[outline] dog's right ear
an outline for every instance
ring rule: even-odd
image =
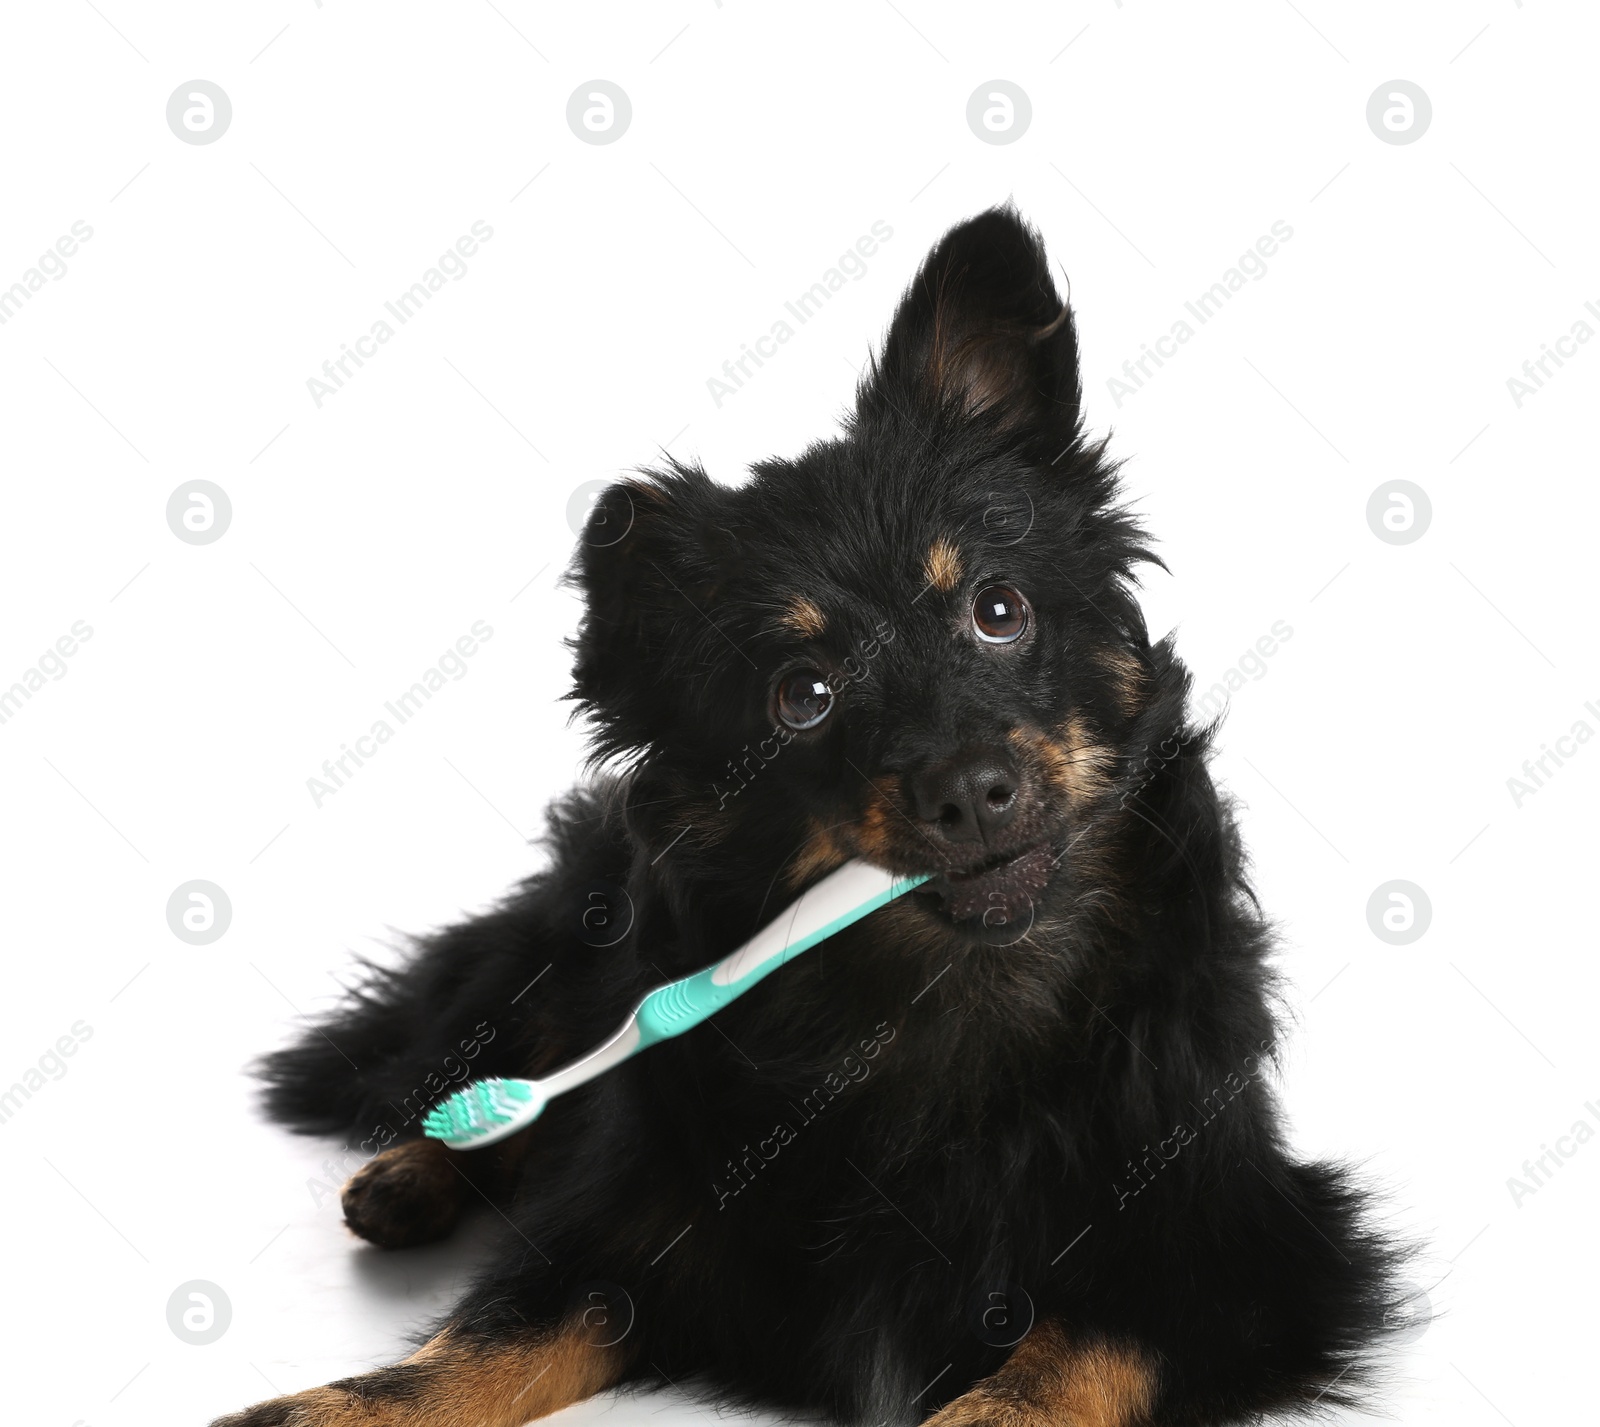
[[[722,582],[738,558],[718,517],[727,493],[698,468],[675,463],[665,471],[614,483],[595,498],[567,579],[582,591],[586,606],[576,639],[568,642],[575,653],[573,698],[595,722],[600,755],[644,747],[684,698],[705,681],[706,640],[717,638],[707,621]]]
[[[881,352],[858,391],[858,413],[864,420],[932,410],[969,416],[988,413],[1003,426],[1071,437],[1079,428],[1081,397],[1077,338],[1071,310],[1056,288],[1041,236],[1008,206],[991,209],[951,229],[930,252],[899,304]]]

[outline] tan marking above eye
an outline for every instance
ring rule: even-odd
[[[962,563],[959,551],[950,541],[941,536],[930,547],[925,558],[924,571],[929,584],[943,592],[947,593],[957,588],[962,576]]]
[[[826,618],[818,606],[805,596],[794,596],[779,617],[779,624],[784,628],[805,638],[815,638],[820,636],[826,628]]]

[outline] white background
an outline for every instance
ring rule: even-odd
[[[949,223],[1012,196],[1071,276],[1089,404],[1173,570],[1149,582],[1146,610],[1210,686],[1280,619],[1294,634],[1232,700],[1217,771],[1238,798],[1264,904],[1283,923],[1291,1050],[1283,1088],[1300,1152],[1360,1160],[1430,1249],[1415,1274],[1443,1315],[1397,1362],[1387,1408],[1401,1423],[1526,1424],[1591,1414],[1596,1143],[1517,1204],[1506,1181],[1580,1119],[1600,1129],[1592,880],[1600,743],[1589,743],[1517,807],[1506,781],[1600,702],[1593,622],[1595,343],[1518,408],[1506,380],[1600,301],[1594,180],[1596,15],[1581,4],[1096,3],[566,6],[283,3],[243,6],[66,2],[7,9],[2,286],[82,219],[94,236],[0,331],[6,515],[0,686],[17,678],[78,619],[94,634],[0,732],[9,985],[0,1010],[1,1087],[82,1021],[93,1034],[0,1131],[6,1218],[8,1418],[48,1427],[183,1423],[391,1359],[465,1272],[472,1240],[387,1258],[356,1244],[311,1185],[327,1147],[258,1123],[242,1066],[332,997],[351,956],[484,905],[533,865],[541,805],[573,779],[582,744],[564,706],[571,492],[672,450],[726,480],[829,431],[915,263]],[[423,713],[318,809],[305,782],[478,619],[494,636]],[[480,218],[494,229],[467,269],[319,410],[305,383]],[[880,218],[894,235],[848,287],[720,410],[706,382]],[[1279,219],[1294,238],[1151,382],[1117,405],[1106,382]],[[628,92],[633,125],[614,145],[580,144],[564,120],[568,95],[597,76]],[[1397,76],[1428,92],[1433,124],[1413,145],[1381,143],[1365,122],[1368,95]],[[195,877],[224,887],[234,916],[222,940],[191,947],[167,929],[167,897]],[[168,95],[194,77],[225,89],[234,118],[215,144],[182,144],[164,121]],[[968,95],[998,77],[1029,93],[1033,124],[1014,144],[981,144],[965,122]],[[168,495],[198,477],[227,490],[233,523],[213,545],[183,544],[165,523]],[[1415,544],[1385,544],[1366,525],[1368,495],[1398,477],[1429,493],[1433,522]],[[1410,946],[1385,945],[1367,926],[1368,896],[1395,877],[1425,888],[1433,922]],[[192,1278],[222,1286],[234,1318],[218,1342],[194,1347],[167,1328],[167,1297]],[[630,1422],[670,1409],[671,1397],[573,1408]]]

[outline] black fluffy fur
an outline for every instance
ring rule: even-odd
[[[368,1149],[416,1134],[417,1115],[460,1077],[543,1071],[603,1039],[645,989],[725,955],[821,872],[804,851],[822,842],[909,871],[962,871],[972,851],[949,843],[904,791],[932,765],[1024,729],[1084,751],[1067,792],[1018,753],[1026,831],[1061,854],[1045,889],[1000,895],[1002,929],[951,920],[936,882],[794,961],[709,1023],[555,1102],[533,1129],[507,1212],[519,1231],[450,1318],[459,1333],[494,1340],[561,1317],[586,1284],[613,1284],[633,1300],[636,1379],[700,1379],[724,1397],[878,1423],[916,1421],[998,1367],[1029,1316],[1057,1318],[1075,1338],[1133,1345],[1159,1365],[1151,1423],[1210,1424],[1359,1399],[1398,1261],[1346,1171],[1289,1155],[1269,1079],[1275,1038],[1268,929],[1248,890],[1235,825],[1206,768],[1208,734],[1187,719],[1188,675],[1168,641],[1151,644],[1132,590],[1137,565],[1154,557],[1117,497],[1114,467],[1083,431],[1075,329],[1034,231],[1002,208],[950,231],[909,288],[844,431],[730,489],[679,463],[614,487],[601,503],[571,572],[586,598],[572,695],[593,723],[598,774],[551,813],[548,864],[490,914],[444,931],[265,1066],[268,1109],[279,1122]],[[785,741],[772,719],[772,683],[795,665],[822,669],[837,692],[830,719]],[[1027,596],[1032,624],[1015,646],[982,645],[969,627],[974,590],[998,580]],[[932,585],[925,564],[939,539],[960,555],[955,589]],[[801,597],[824,615],[826,630],[808,638],[784,614]],[[632,929],[615,946],[585,928],[600,905]],[[1016,1330],[981,1315],[1004,1300]]]

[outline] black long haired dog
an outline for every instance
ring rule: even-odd
[[[271,1114],[300,1131],[340,1135],[366,1162],[343,1192],[348,1224],[373,1243],[396,1248],[445,1235],[464,1207],[486,1196],[513,1222],[503,1251],[430,1340],[402,1363],[222,1418],[231,1427],[511,1427],[616,1384],[691,1381],[718,1397],[867,1423],[1210,1424],[1352,1400],[1386,1318],[1396,1257],[1344,1172],[1288,1156],[1267,1075],[1274,1049],[1268,931],[1245,884],[1238,836],[1206,770],[1206,735],[1186,719],[1187,674],[1168,642],[1151,644],[1130,586],[1151,553],[1116,499],[1114,469],[1084,431],[1075,329],[1035,233],[1007,209],[959,225],[932,250],[902,302],[843,433],[728,489],[684,465],[615,485],[596,505],[573,568],[588,605],[576,643],[575,691],[609,773],[559,803],[551,817],[552,862],[488,915],[441,932],[264,1067]],[[810,883],[851,856],[933,880],[792,962],[708,1023],[554,1102],[534,1127],[495,1148],[460,1154],[418,1137],[419,1114],[468,1077],[542,1074],[604,1039],[646,989],[724,956]]]

